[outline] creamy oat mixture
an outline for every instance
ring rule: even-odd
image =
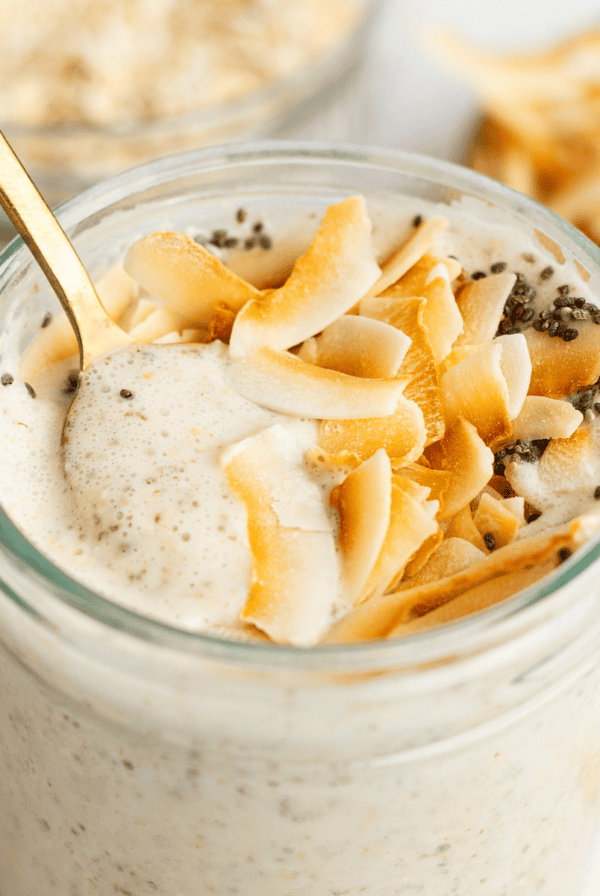
[[[78,393],[73,339],[65,319],[47,319],[22,360],[8,337],[2,356],[1,428],[3,467],[1,504],[34,544],[88,588],[139,612],[195,631],[302,645],[404,634],[486,607],[547,575],[594,532],[599,523],[600,477],[600,312],[585,274],[543,238],[529,238],[497,221],[474,224],[468,202],[449,210],[410,202],[392,252],[377,258],[378,222],[373,236],[365,204],[358,196],[330,208],[309,249],[278,288],[261,290],[223,266],[232,250],[277,254],[277,241],[260,222],[227,222],[203,240],[165,232],[141,238],[98,286],[106,306],[138,343],[99,359],[84,372]]]
[[[355,0],[225,0],[129,0],[125,2],[101,0],[1,0],[0,79],[3,86],[0,98],[0,120],[11,125],[42,126],[77,122],[92,125],[149,120],[237,100],[295,73],[337,45],[359,20],[360,4]]]

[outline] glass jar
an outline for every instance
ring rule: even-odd
[[[177,629],[126,610],[86,590],[43,557],[2,512],[0,560],[0,891],[3,896],[124,896],[232,894],[247,896],[394,896],[425,892],[429,896],[562,896],[582,893],[600,813],[600,596],[597,540],[542,582],[488,610],[408,639],[304,650],[265,644],[234,643]],[[380,234],[399,194],[447,201],[471,195],[511,216],[519,229],[536,229],[559,243],[600,282],[599,251],[572,227],[529,200],[468,170],[406,154],[298,144],[266,144],[205,150],[149,164],[92,189],[62,206],[58,216],[92,274],[117,257],[138,234],[159,228],[215,227],[233,219],[240,205],[269,219],[292,257],[327,204],[359,191],[378,215]],[[28,324],[49,289],[19,240],[5,249],[0,270],[0,310],[5,327],[26,337]]]

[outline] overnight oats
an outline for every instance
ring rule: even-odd
[[[7,250],[3,270],[0,399],[2,562],[0,685],[0,891],[2,895],[243,893],[247,896],[450,894],[565,896],[582,892],[600,815],[600,725],[593,710],[600,685],[596,546],[600,520],[600,270],[593,246],[569,226],[530,201],[461,168],[408,156],[268,145],[178,156],[127,174],[66,204],[61,215],[112,319],[129,335],[127,344],[79,369],[75,337],[36,266],[18,245]]]

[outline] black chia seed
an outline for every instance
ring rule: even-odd
[[[52,314],[48,311],[44,316],[44,317],[41,324],[41,329],[45,328],[51,323],[52,319]]]
[[[79,387],[79,378],[78,374],[72,372],[67,376],[66,383],[63,389],[63,393],[68,395],[76,393]]]
[[[244,243],[244,249],[247,250],[251,250],[255,248],[257,242],[255,238],[247,238]]]
[[[600,486],[597,486],[594,491],[594,497],[596,500],[600,500]]]
[[[546,266],[540,273],[540,279],[544,281],[550,279],[554,274],[554,269],[550,266]]]
[[[570,557],[572,552],[569,548],[563,547],[558,552],[558,558],[560,563],[564,562]]]
[[[549,440],[543,439],[527,441],[519,439],[516,442],[507,444],[494,455],[494,472],[498,475],[504,475],[505,467],[507,463],[513,462],[522,463],[520,462],[535,463],[540,459],[549,443]]]
[[[211,236],[209,240],[209,244],[214,246],[218,248],[223,248],[225,243],[228,238],[228,234],[226,230],[222,229],[218,229],[213,231]]]
[[[490,269],[493,274],[501,273],[506,270],[507,265],[506,262],[500,261],[501,262],[496,262],[492,264]]]
[[[527,517],[526,521],[528,525],[538,519],[541,515],[541,511],[533,510]]]
[[[489,551],[493,551],[496,546],[495,536],[491,533],[486,533],[483,537],[486,546]]]
[[[36,398],[36,393],[33,387],[29,383],[25,382],[25,386],[29,394],[32,398]]]
[[[247,217],[247,210],[241,206],[236,213],[236,220],[239,224],[244,223]]]
[[[569,294],[570,290],[570,286],[566,284],[557,287],[557,291],[561,296],[565,296]]]
[[[14,382],[14,378],[12,374],[8,373],[3,373],[0,378],[0,381],[3,386],[6,386],[11,384]]]
[[[266,250],[270,250],[272,247],[272,238],[266,235],[261,235],[259,239],[259,244],[262,249]]]
[[[422,223],[423,219],[422,215],[419,214],[414,217],[412,221],[412,226],[415,228],[419,227]]]
[[[119,394],[120,396],[121,397],[125,399],[129,399],[133,398],[133,392],[128,389],[121,389]]]
[[[235,237],[227,237],[223,243],[223,248],[230,249],[237,247],[239,240]]]
[[[258,233],[262,232],[264,226],[262,221],[257,221],[253,224],[252,228],[253,232],[258,234]]]
[[[477,271],[472,274],[471,280],[479,280],[484,278],[488,276],[487,275],[486,273],[482,271]]]
[[[523,260],[531,264],[535,262],[535,256],[530,253],[523,253],[522,256]]]

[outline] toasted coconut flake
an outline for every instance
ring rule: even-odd
[[[373,456],[351,472],[341,484],[332,493],[332,501],[338,511],[340,522],[339,542],[344,560],[344,581],[350,603],[354,603],[360,595],[381,551],[390,523],[392,484],[389,458],[384,450],[380,449]]]
[[[369,317],[384,321],[402,331],[411,339],[411,343],[400,369],[399,375],[409,377],[410,381],[404,392],[405,397],[417,403],[423,414],[427,431],[426,440],[427,445],[441,438],[445,430],[445,419],[441,401],[435,360],[427,332],[422,322],[421,310],[425,300],[417,298],[396,298],[398,288],[394,285],[384,296],[363,301],[360,305],[360,314]]]
[[[577,338],[567,343],[558,338],[550,338],[546,333],[530,328],[525,332],[532,364],[532,373],[529,394],[558,398],[566,397],[595,383],[600,375],[600,328],[588,322],[579,322]]]
[[[436,363],[440,363],[448,354],[457,338],[463,332],[463,320],[447,277],[438,276],[426,285],[422,294],[425,300],[420,310],[421,317],[420,321],[425,327]]]
[[[241,395],[259,405],[279,412],[301,417],[342,420],[370,417],[387,417],[394,415],[407,379],[371,379],[356,377],[308,364],[290,353],[261,348],[233,362],[227,372],[227,383]]]
[[[463,331],[456,340],[457,345],[473,345],[492,341],[496,333],[503,314],[504,306],[516,280],[516,274],[506,271],[493,276],[469,281],[462,286],[457,294],[456,301],[464,323]]]
[[[354,609],[332,626],[323,641],[327,643],[339,643],[356,642],[385,637],[402,623],[431,612],[480,585],[490,585],[493,581],[510,573],[540,567],[548,560],[557,561],[560,549],[566,547],[571,548],[578,536],[580,521],[575,519],[570,524],[536,536],[514,541],[465,569],[448,577],[407,589],[375,597]]]
[[[577,488],[584,487],[592,480],[595,468],[594,457],[594,442],[592,434],[588,427],[581,427],[575,431],[569,439],[555,439],[551,441],[539,461],[537,467],[538,475],[543,486],[552,494],[556,495],[565,494]]]
[[[357,315],[343,315],[326,328],[313,340],[316,353],[315,363],[322,367],[336,370],[353,376],[377,378],[390,378],[396,376],[411,343],[410,338],[398,329],[379,320]],[[306,340],[298,356],[308,361],[313,354],[313,345],[308,345]]]
[[[512,439],[517,440],[560,439],[569,438],[583,421],[583,414],[569,402],[542,396],[527,396],[519,414],[513,422],[513,428]]]
[[[338,573],[333,536],[318,487],[306,479],[295,455],[293,444],[283,427],[276,425],[225,450],[222,462],[230,486],[246,506],[248,517],[248,534],[253,560],[253,580],[240,618],[255,625],[277,642],[305,646],[316,643],[327,627],[339,589]]]
[[[236,316],[236,312],[223,303],[218,303],[208,324],[207,341],[210,342],[219,340],[225,344],[229,344],[232,328]]]
[[[166,308],[162,307],[158,307],[142,320],[130,329],[130,334],[136,342],[143,343],[148,343],[154,341],[167,334],[180,329],[179,318]]]
[[[395,472],[406,479],[425,487],[429,490],[429,499],[438,501],[440,515],[443,510],[445,505],[445,495],[449,487],[453,477],[453,473],[443,470],[428,467],[420,463],[410,463],[395,469]]]
[[[413,483],[396,475],[392,484],[391,507],[388,530],[375,564],[356,602],[359,604],[376,594],[385,592],[401,579],[407,564],[427,539],[437,534],[439,528],[435,520],[438,503],[434,501],[421,501],[416,498],[412,489]]]
[[[438,375],[440,378],[449,370],[457,364],[475,354],[485,347],[481,343],[474,345],[465,345],[455,346],[450,352],[442,361],[438,366]]]
[[[440,386],[443,406],[449,423],[461,416],[473,424],[486,444],[492,444],[508,437],[511,433],[511,418],[509,402],[509,391],[501,367],[502,346],[496,343],[486,345],[479,351],[454,366],[442,376]]]
[[[19,370],[20,377],[27,382],[34,383],[52,364],[78,355],[78,346],[73,329],[64,312],[60,311],[54,316],[49,325],[40,330],[26,351],[20,363]],[[119,324],[125,312],[138,295],[137,285],[125,271],[120,263],[108,270],[95,284],[96,291],[104,307],[114,322]]]
[[[266,346],[275,349],[287,349],[318,333],[355,305],[379,277],[380,271],[374,257],[371,242],[371,227],[363,197],[352,197],[328,209],[307,253],[297,260],[287,281],[281,288],[267,291],[247,304],[237,317],[231,334],[230,349],[233,358],[239,358],[257,347]]]
[[[124,262],[126,271],[147,291],[161,299],[165,306],[179,317],[181,326],[200,326],[208,323],[219,301],[236,311],[249,301],[261,295],[260,291],[233,273],[206,249],[184,234],[172,232],[158,232],[141,238],[130,247]]]
[[[520,333],[500,336],[493,341],[502,346],[502,353],[500,357],[500,366],[508,387],[509,407],[509,412],[512,420],[518,415],[528,392],[531,376],[532,366],[527,343],[524,335]]]
[[[466,505],[481,491],[492,475],[493,471],[494,455],[478,434],[473,424],[460,416],[446,433],[443,439],[432,453],[435,466],[452,474],[452,479],[444,495],[444,503],[440,518],[449,519]]]
[[[405,243],[396,250],[381,266],[381,276],[365,295],[365,298],[375,297],[382,294],[386,289],[397,281],[425,254],[439,234],[448,226],[448,220],[441,216],[434,219],[424,220],[411,234]]]
[[[534,584],[553,571],[559,563],[556,555],[538,565],[510,572],[472,588],[437,609],[416,618],[399,624],[390,631],[388,638],[404,637],[441,624],[447,624],[455,620],[485,609],[513,595]]]
[[[481,497],[473,519],[476,527],[484,538],[487,534],[493,537],[495,548],[503,547],[511,541],[519,528],[519,523],[514,513],[503,505],[503,501],[493,498],[489,493],[484,493]]]
[[[426,251],[393,285],[394,289],[394,295],[398,298],[422,297],[426,286],[439,276],[443,277],[449,282],[453,280],[460,275],[462,269],[456,259],[438,256]]]
[[[451,576],[468,568],[486,556],[485,552],[473,545],[470,541],[457,537],[450,537],[440,542],[417,574],[403,581],[399,590],[403,590]]]
[[[459,538],[469,542],[483,553],[486,554],[487,550],[483,537],[475,525],[472,512],[468,503],[462,508],[456,512],[449,522],[445,532],[446,538]]]
[[[318,445],[319,452],[325,455],[328,462],[334,464],[354,464],[370,457],[380,448],[385,448],[395,467],[414,461],[422,454],[425,443],[426,433],[423,415],[418,404],[401,396],[393,413],[387,417],[337,420],[324,420],[319,424]]]
[[[525,502],[523,497],[519,496],[514,496],[502,499],[502,506],[511,513],[513,514],[518,523],[519,528],[526,524],[525,513]]]

